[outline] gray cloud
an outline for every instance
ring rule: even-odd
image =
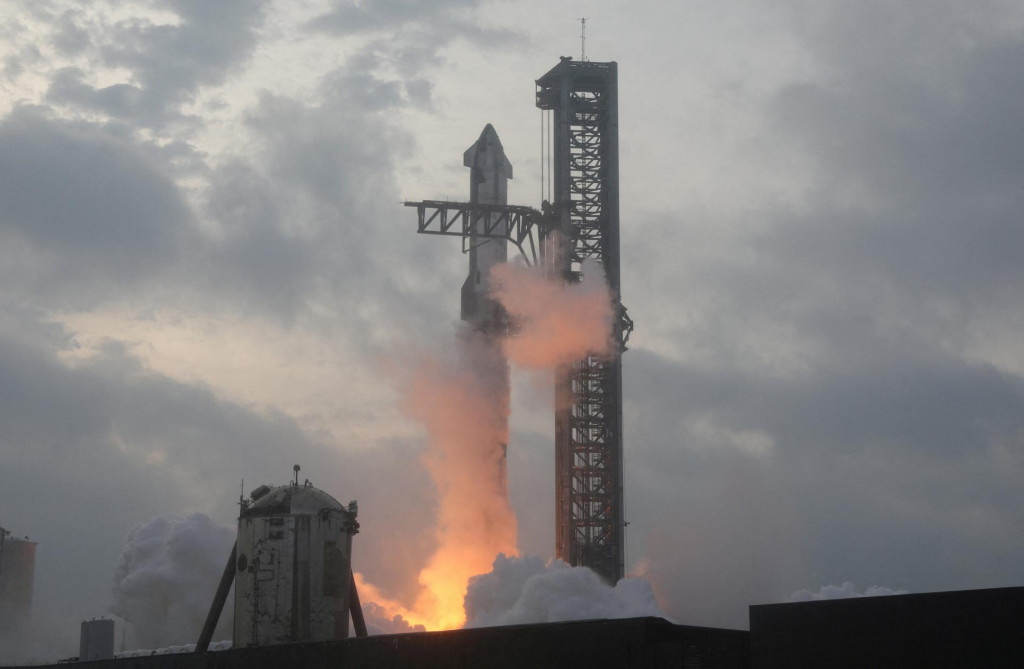
[[[248,155],[236,157],[211,174],[205,213],[218,223],[224,233],[222,241],[198,250],[212,283],[231,296],[241,296],[288,320],[314,305],[348,299],[382,305],[394,319],[424,317],[434,309],[425,295],[439,286],[441,281],[409,282],[408,277],[436,275],[439,267],[457,283],[457,259],[438,244],[426,243],[414,233],[414,217],[402,206],[394,173],[396,160],[410,153],[414,140],[388,118],[388,114],[409,100],[400,82],[368,74],[356,63],[331,73],[322,81],[319,104],[308,104],[284,97],[264,95],[246,118],[256,141]],[[377,319],[380,312],[375,308],[364,318]]]
[[[335,0],[329,11],[311,20],[307,25],[312,31],[342,36],[387,36],[370,42],[368,48],[404,76],[416,80],[427,68],[441,64],[443,50],[455,38],[465,40],[476,46],[493,49],[521,46],[530,42],[525,32],[508,29],[483,27],[475,18],[475,12],[481,5],[480,0],[444,0],[426,3],[409,0],[386,0],[382,2],[362,3],[351,0]],[[428,85],[427,79],[419,79],[419,87]]]
[[[82,72],[67,68],[57,73],[47,94],[49,102],[96,110],[146,126],[161,126],[171,121],[182,121],[179,106],[190,100],[199,87],[221,84],[227,75],[247,59],[256,43],[256,29],[261,25],[268,0],[236,0],[212,3],[189,0],[165,0],[153,4],[155,9],[169,11],[176,15],[178,24],[157,24],[142,18],[123,19],[100,28],[82,26],[85,21],[80,12],[64,12],[58,20],[54,44],[63,54],[77,53],[94,43],[97,61],[103,66],[128,69],[132,74],[129,82],[98,88],[86,83]],[[94,30],[95,38],[91,43],[86,35],[88,29]]]
[[[670,613],[709,624],[744,625],[746,603],[774,601],[804,584],[849,577],[864,582],[885,577],[910,590],[983,587],[1016,581],[1020,570],[1013,557],[1022,551],[1018,520],[1024,508],[1014,473],[1024,465],[1019,444],[1023,433],[1024,381],[982,365],[972,366],[953,360],[887,358],[865,368],[825,369],[797,379],[764,378],[752,373],[701,370],[638,351],[628,353],[626,383],[630,393],[627,411],[629,516],[650,545],[635,547],[652,558],[651,577],[668,591]],[[980,545],[999,548],[982,572],[964,573],[961,566]],[[658,525],[666,509],[674,510],[670,526]]]
[[[877,583],[913,591],[995,586],[1019,581],[1021,497],[1015,475],[1024,464],[1024,377],[969,354],[974,331],[1021,315],[1019,288],[1024,282],[1021,178],[1024,166],[1019,119],[1022,102],[1018,63],[1024,38],[1001,30],[987,9],[969,22],[959,13],[870,4],[870,8],[820,7],[803,35],[815,50],[817,73],[770,96],[758,145],[801,169],[804,187],[796,199],[764,202],[744,220],[684,210],[683,233],[674,219],[640,221],[647,229],[627,237],[637,284],[674,287],[630,307],[639,328],[625,360],[632,491],[629,502],[641,536],[650,536],[653,575],[675,599],[668,611],[717,624],[743,625],[745,603],[783,600],[788,592],[829,582]],[[678,361],[643,350],[647,319],[657,332],[671,332]],[[650,523],[666,505],[680,513],[675,533]],[[984,545],[984,567],[965,569]],[[666,315],[679,317],[681,324],[665,325]],[[972,39],[946,39],[960,30]]]
[[[883,79],[796,87],[781,92],[773,109],[778,128],[810,157],[820,183],[815,210],[781,223],[782,233],[767,241],[768,251],[802,259],[804,270],[844,274],[844,278],[874,278],[882,274],[903,290],[950,299],[962,306],[1006,297],[1007,288],[1024,280],[1018,252],[1024,248],[1024,230],[1018,225],[1021,201],[1017,185],[1024,174],[1024,142],[1016,128],[1023,102],[1024,81],[1016,65],[1024,54],[1024,41],[1006,40],[978,47],[965,54],[940,90],[909,78],[893,82],[891,68]],[[852,191],[858,195],[849,202],[836,202],[836,197]]]
[[[330,11],[314,19],[311,23],[312,27],[342,34],[349,34],[374,31],[392,31],[407,24],[437,21],[451,16],[459,10],[473,8],[479,5],[479,0],[444,0],[432,3],[422,3],[411,0],[387,0],[375,3],[358,3],[351,0],[337,0]]]
[[[181,250],[190,234],[191,216],[174,183],[161,171],[160,166],[144,159],[133,146],[96,127],[49,120],[34,108],[18,108],[0,124],[0,232],[4,237],[6,286],[9,291],[50,294],[57,301],[98,298],[101,292],[109,297],[179,260]]]
[[[81,11],[73,10],[66,10],[54,23],[55,33],[53,39],[53,45],[63,56],[74,56],[85,52],[93,43],[89,30],[83,27],[84,18]]]
[[[160,123],[166,121],[169,115],[179,119],[177,114],[166,109],[167,101],[160,96],[148,94],[140,87],[126,82],[98,88],[85,83],[85,73],[77,67],[66,67],[57,71],[51,79],[46,101],[60,105],[70,104],[90,112],[99,112],[115,118],[132,120],[151,119]]]
[[[7,284],[22,294],[47,299],[53,307],[87,307],[130,294],[168,304],[198,301],[269,315],[289,322],[327,303],[369,295],[382,304],[407,303],[398,313],[412,316],[432,311],[424,289],[437,287],[437,280],[401,288],[413,271],[426,276],[442,265],[443,245],[426,243],[416,237],[409,212],[401,207],[393,172],[395,159],[409,152],[413,140],[389,120],[386,113],[407,103],[408,96],[399,82],[369,75],[357,63],[326,76],[321,87],[322,102],[311,104],[266,93],[246,117],[253,139],[247,154],[236,154],[212,169],[188,142],[139,142],[124,125],[49,120],[41,108],[16,109],[0,126],[0,171],[4,176],[0,229],[7,239]],[[203,177],[203,206],[195,213],[174,178]],[[217,227],[217,235],[199,231],[201,219]],[[394,258],[406,253],[400,267]]]

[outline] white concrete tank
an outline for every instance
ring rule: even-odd
[[[274,488],[261,486],[252,492],[252,502],[243,502],[238,524],[233,647],[259,646],[299,641],[336,639],[348,637],[352,537],[358,530],[356,502],[345,507],[328,494],[307,483],[303,485],[296,483]]]
[[[30,619],[33,595],[35,560],[37,543],[27,538],[17,538],[0,528],[0,632],[18,630],[28,625]]]

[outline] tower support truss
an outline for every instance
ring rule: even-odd
[[[611,584],[624,576],[623,448],[621,355],[632,326],[620,303],[617,80],[617,63],[563,60],[536,82],[536,105],[552,114],[551,162],[553,227],[562,241],[561,251],[553,254],[550,269],[570,281],[579,281],[584,260],[597,260],[604,266],[618,318],[613,322],[613,339],[619,346],[608,356],[588,355],[556,371],[556,556],[575,566],[589,566]]]
[[[540,254],[542,234],[545,226],[543,213],[531,207],[497,204],[424,200],[426,201],[404,201],[404,206],[417,208],[418,224],[417,233],[460,237],[463,242],[463,252],[467,253],[490,240],[506,241],[516,246],[522,257],[528,264],[537,265]]]

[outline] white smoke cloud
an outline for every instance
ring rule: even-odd
[[[391,613],[388,609],[374,602],[362,602],[361,604],[368,635],[390,634],[418,632],[425,632],[427,628],[423,624],[412,625],[400,614]]]
[[[606,355],[613,350],[612,331],[613,313],[612,302],[603,267],[596,261],[587,260],[582,264],[580,282],[571,284],[545,277],[540,267],[511,263],[497,265],[490,271],[494,297],[502,304],[516,327],[515,336],[506,338],[503,343],[504,352],[510,361],[521,368],[534,370],[551,369],[578,359],[585,354]]]
[[[158,517],[145,524],[134,527],[130,532],[115,569],[111,612],[131,624],[127,644],[133,647],[157,648],[197,641],[235,538],[235,529],[214,523],[206,514],[197,513],[184,518]],[[214,639],[230,638],[233,613],[229,605],[225,605]]]
[[[822,586],[819,591],[815,592],[805,589],[798,590],[789,596],[788,601],[793,602],[814,601],[891,595],[908,594],[908,591],[891,589],[883,586],[870,586],[862,593],[856,591],[853,582],[845,581],[841,586],[829,585]]]
[[[571,567],[560,560],[547,564],[537,556],[507,557],[502,554],[495,559],[492,572],[471,578],[464,603],[467,617],[466,627],[477,627],[592,619],[653,616],[665,617],[656,601],[652,588],[646,580],[638,578],[623,579],[613,587],[606,584],[592,570],[582,567]]]

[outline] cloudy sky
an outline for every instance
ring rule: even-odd
[[[115,564],[130,528],[159,516],[202,512],[227,525],[236,517],[239,488],[288,481],[292,465],[341,500],[359,499],[363,531],[355,538],[356,567],[393,595],[409,597],[430,545],[435,492],[419,461],[425,440],[422,428],[401,415],[395,369],[413,352],[451,347],[466,264],[456,240],[420,237],[403,199],[465,199],[469,187],[461,153],[493,122],[515,169],[509,201],[536,206],[540,198],[540,112],[533,106],[534,81],[565,55],[580,56],[579,17],[587,16],[587,57],[620,63],[622,295],[637,326],[624,361],[628,568],[648,576],[666,612],[681,623],[746,627],[746,604],[785,601],[793,592],[849,583],[915,592],[1020,585],[1024,579],[1024,9],[1019,2],[751,1],[329,0],[5,0],[0,8],[0,525],[39,541],[35,614],[76,631],[78,620],[108,613]],[[515,375],[509,471],[522,551],[546,558],[554,554],[551,392],[542,376]]]

